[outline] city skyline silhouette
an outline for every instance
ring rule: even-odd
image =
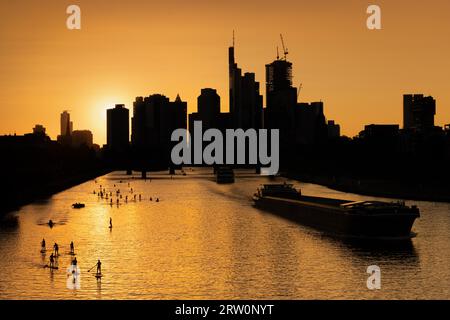
[[[299,101],[323,101],[329,118],[340,124],[343,134],[353,136],[362,130],[365,124],[393,124],[401,122],[401,95],[407,93],[423,93],[435,97],[438,101],[437,125],[444,126],[450,116],[450,98],[445,87],[449,48],[445,38],[448,34],[447,19],[430,19],[449,10],[448,2],[435,0],[432,7],[410,4],[403,11],[402,1],[383,5],[383,30],[371,31],[365,27],[365,4],[336,4],[330,1],[320,1],[316,4],[287,2],[292,10],[271,12],[269,2],[261,2],[260,10],[253,10],[251,5],[240,5],[239,15],[232,16],[234,2],[220,2],[210,5],[197,1],[188,4],[176,1],[151,7],[141,1],[132,1],[125,9],[99,1],[79,3],[83,14],[82,30],[70,31],[65,28],[65,8],[63,4],[56,5],[46,0],[37,6],[26,2],[22,4],[2,3],[2,51],[4,55],[0,66],[3,76],[0,94],[3,98],[0,134],[26,133],[37,123],[43,124],[53,139],[58,133],[58,120],[53,116],[68,108],[79,125],[78,129],[88,128],[94,133],[94,142],[103,145],[106,141],[106,129],[98,124],[98,119],[106,121],[105,109],[124,103],[130,109],[135,96],[162,93],[174,100],[178,93],[188,104],[188,114],[196,111],[196,100],[202,88],[215,88],[222,99],[222,111],[228,111],[227,47],[231,45],[232,30],[236,30],[236,57],[244,72],[254,72],[258,82],[265,83],[264,65],[275,59],[277,46],[281,48],[278,34],[283,33],[289,52],[288,58],[293,64],[293,80],[295,88],[303,84],[299,97]],[[177,28],[171,20],[182,16],[188,26],[187,30]],[[219,20],[223,24],[213,23],[211,15],[220,11]],[[263,106],[267,105],[265,88],[261,87]],[[145,19],[145,12],[156,13],[155,19]],[[415,46],[415,39],[421,39],[427,46]],[[327,21],[327,27],[318,28],[318,21]],[[19,117],[15,112],[18,107],[25,112]],[[176,9],[173,15],[168,15],[167,9]],[[264,24],[269,18],[272,22],[269,27]],[[31,27],[36,24],[41,25],[38,29]],[[420,20],[421,24],[412,23]]]
[[[289,307],[301,312],[300,300],[370,300],[449,299],[450,271],[450,93],[448,89],[450,69],[450,2],[446,0],[415,1],[303,0],[216,0],[116,1],[112,0],[42,1],[0,1],[0,194],[4,197],[0,209],[0,300],[142,300],[146,303],[164,303],[166,318],[271,316]],[[153,317],[157,308],[147,308]]]

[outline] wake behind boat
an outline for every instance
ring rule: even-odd
[[[414,236],[411,231],[414,222],[420,215],[419,209],[415,206],[410,207],[401,202],[363,201],[354,201],[308,196],[303,195],[290,184],[267,184],[262,186],[253,197],[256,207],[263,209],[297,222],[306,225],[335,234],[375,239],[408,239]]]

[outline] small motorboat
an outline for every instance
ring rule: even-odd
[[[75,209],[78,209],[85,208],[85,204],[79,203],[75,203],[71,206]]]

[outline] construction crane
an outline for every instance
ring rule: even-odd
[[[303,87],[303,83],[302,82],[299,86],[297,94],[297,102],[299,97],[300,91],[301,91]]]
[[[286,62],[287,58],[288,50],[285,46],[284,41],[282,34],[280,34],[281,41],[284,55],[284,59]]]

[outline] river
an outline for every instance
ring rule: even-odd
[[[269,180],[250,171],[237,171],[235,184],[221,185],[215,183],[210,169],[188,168],[185,175],[170,176],[165,172],[151,173],[148,180],[140,180],[138,174],[129,177],[123,172],[114,172],[59,193],[46,200],[25,206],[15,213],[18,223],[0,227],[0,299],[450,299],[450,204],[413,201],[406,201],[409,205],[416,204],[422,211],[412,230],[418,235],[408,243],[399,246],[373,245],[337,238],[259,210],[252,206],[251,197],[258,186]],[[353,200],[380,199],[335,191],[318,185],[293,182],[304,194]],[[80,273],[76,279],[77,286],[71,286],[66,268],[70,265],[69,245],[73,240]],[[381,270],[381,290],[369,290],[366,285],[368,276],[367,267],[377,265]],[[58,270],[43,268],[48,262],[51,248],[56,241],[59,246]],[[96,264],[97,259],[101,259],[103,278],[98,282],[95,277],[95,269],[87,271]],[[113,194],[113,203],[97,195],[100,186]],[[40,254],[40,242],[44,237],[47,243],[47,253]],[[123,199],[117,207],[115,192],[119,188]],[[86,203],[86,208],[74,209],[70,206],[76,202]],[[50,219],[56,224],[52,229],[46,224]],[[110,217],[114,228],[108,228]]]

